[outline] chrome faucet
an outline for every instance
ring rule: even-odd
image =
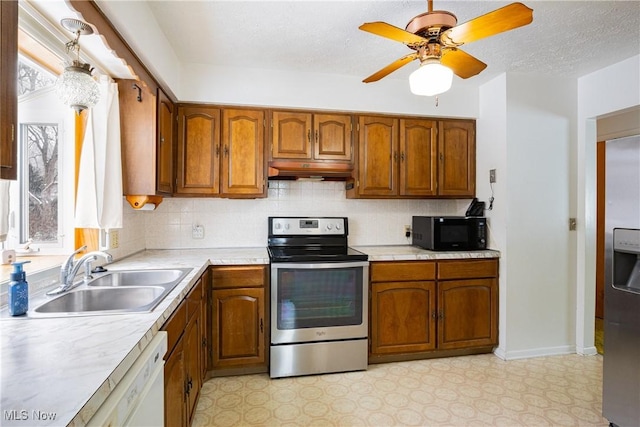
[[[67,291],[75,287],[74,282],[75,277],[82,266],[85,266],[85,273],[83,281],[86,282],[92,278],[91,273],[91,263],[101,257],[108,263],[112,262],[113,258],[111,254],[100,251],[92,251],[82,256],[78,261],[74,261],[74,256],[88,248],[86,246],[82,246],[71,254],[63,264],[62,264],[60,272],[60,286],[57,288],[47,293],[47,295],[56,295]]]

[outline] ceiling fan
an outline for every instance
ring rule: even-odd
[[[396,41],[403,43],[416,52],[404,56],[364,79],[363,82],[368,83],[377,81],[416,59],[420,59],[421,67],[410,75],[410,87],[412,92],[419,95],[433,96],[446,91],[450,88],[453,74],[465,79],[478,74],[488,65],[459,49],[462,45],[530,24],[533,19],[533,10],[521,3],[513,3],[458,25],[456,16],[451,12],[433,10],[433,0],[428,0],[428,11],[412,18],[404,30],[381,21],[362,24],[359,29]]]

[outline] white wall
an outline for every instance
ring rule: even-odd
[[[488,169],[497,168],[497,181],[494,185],[494,209],[487,212],[491,228],[491,245],[501,251],[500,288],[500,346],[496,354],[506,359],[573,352],[574,346],[574,276],[570,268],[571,238],[567,226],[570,213],[571,188],[570,171],[570,152],[574,139],[576,86],[573,80],[509,74],[501,76],[482,86],[480,93],[480,116],[478,122],[477,178],[479,198],[487,200],[492,191],[488,183]]]
[[[576,265],[577,279],[576,341],[577,353],[592,354],[595,350],[593,344],[595,305],[596,190],[596,143],[597,135],[596,122],[597,118],[636,107],[640,104],[640,54],[631,58],[582,77],[578,79],[577,130],[578,134],[577,159],[577,191],[576,198],[578,226]]]
[[[499,346],[497,353],[503,358],[508,346],[508,337],[506,332],[508,291],[508,274],[507,269],[509,254],[507,247],[507,187],[509,171],[507,161],[507,115],[506,74],[502,74],[481,87],[479,95],[479,115],[476,128],[476,167],[477,177],[476,181],[477,197],[486,202],[489,209],[489,200],[492,194],[495,198],[492,210],[485,210],[489,231],[488,246],[501,252],[499,275],[500,279],[499,294]],[[488,177],[490,169],[496,169],[496,183],[491,186]]]

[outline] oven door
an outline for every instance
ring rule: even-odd
[[[271,263],[271,344],[284,344],[362,338],[366,338],[368,333],[368,262],[337,262],[333,263]]]

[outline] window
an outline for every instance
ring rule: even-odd
[[[31,240],[35,243],[58,243],[60,232],[59,228],[58,185],[58,124],[37,124],[21,124],[21,131],[23,152],[21,154],[20,166],[22,171],[20,183],[20,203],[22,210],[20,225],[20,240],[25,241]]]

